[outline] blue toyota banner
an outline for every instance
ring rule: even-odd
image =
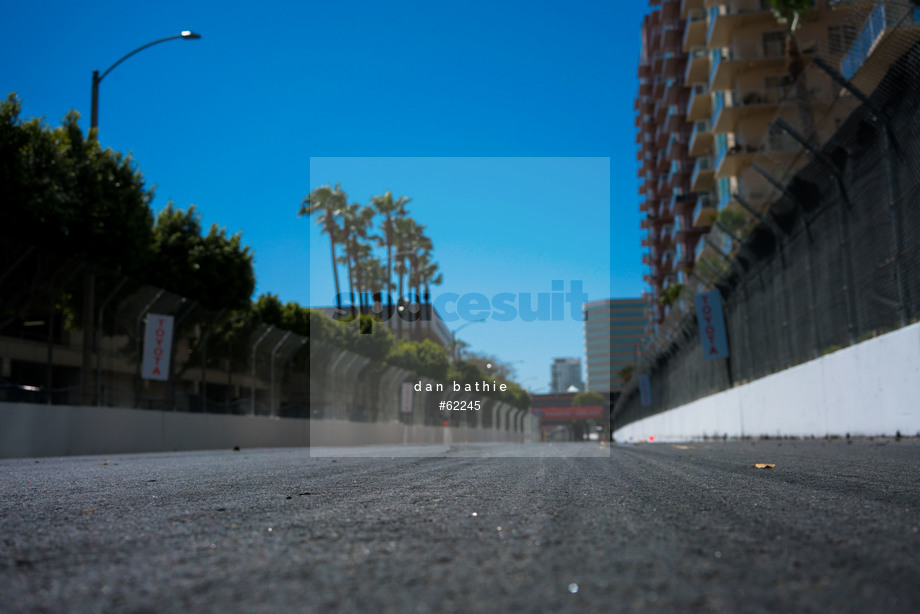
[[[695,294],[695,300],[704,358],[708,360],[727,358],[729,354],[725,324],[720,294],[718,290],[710,290],[712,291]]]

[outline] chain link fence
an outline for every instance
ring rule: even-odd
[[[534,420],[522,411],[487,395],[455,392],[444,382],[440,392],[416,391],[415,385],[437,387],[439,383],[371,358],[256,320],[250,311],[208,310],[194,300],[34,248],[0,265],[0,402],[66,405],[86,405],[172,411],[322,419],[358,423],[382,423],[411,426],[450,426],[518,433],[535,432]],[[173,317],[169,363],[158,380],[143,374],[147,321],[160,315]],[[82,307],[87,274],[92,274],[95,300],[92,343],[85,358]],[[443,411],[442,401],[478,406],[476,411]],[[370,335],[357,335],[357,343],[371,342]]]
[[[796,84],[796,94],[782,102],[758,151],[740,162],[746,166],[732,186],[732,196],[701,240],[696,266],[643,351],[633,376],[611,413],[614,429],[739,384],[743,384],[917,321],[920,314],[920,124],[916,110],[920,104],[920,9],[903,2],[877,2],[851,7],[852,43],[836,56],[815,52]],[[721,295],[730,354],[727,359],[706,360],[696,315],[695,294],[717,289]]]

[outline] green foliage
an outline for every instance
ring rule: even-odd
[[[743,228],[749,216],[744,212],[738,209],[732,208],[726,208],[719,212],[717,219],[719,223],[732,233],[736,233]]]
[[[203,307],[213,310],[224,308],[239,308],[247,305],[255,286],[255,277],[252,266],[253,257],[249,247],[244,247],[239,233],[228,237],[225,229],[212,225],[207,235],[202,235],[199,216],[193,204],[186,210],[177,209],[170,203],[160,212],[154,229],[153,254],[156,264],[149,273],[150,283],[199,302]]]
[[[634,366],[630,365],[624,367],[618,371],[619,379],[620,377],[621,382],[628,382],[632,377],[634,370]]]
[[[361,315],[355,318],[350,318],[339,321],[331,321],[337,331],[336,336],[339,345],[343,348],[376,360],[387,360],[394,348],[394,338],[392,332],[380,321],[369,315]]]
[[[605,406],[607,401],[603,395],[597,392],[589,391],[584,391],[576,394],[573,398],[572,405],[575,406]]]
[[[788,32],[794,32],[800,27],[802,19],[807,11],[811,8],[812,3],[811,0],[771,0],[771,5],[772,11],[778,23],[786,26]]]
[[[663,295],[659,298],[659,303],[664,306],[668,306],[677,301],[684,287],[684,285],[680,283],[672,283],[663,291]]]
[[[39,119],[20,121],[21,102],[12,93],[0,106],[0,199],[3,203],[4,222],[0,228],[0,246],[5,257],[34,245],[62,254],[75,256],[116,271],[133,274],[144,270],[150,260],[153,219],[148,206],[152,196],[130,158],[108,149],[102,150],[96,140],[85,140],[78,124],[79,113],[72,111],[65,116],[61,126],[51,129]]]
[[[448,371],[450,367],[450,362],[445,349],[427,339],[421,342],[407,341],[400,341],[393,346],[387,356],[386,361],[390,364],[413,372],[419,375],[439,381],[444,381],[448,379]]]

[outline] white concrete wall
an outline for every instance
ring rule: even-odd
[[[330,420],[310,420],[211,414],[198,414],[101,407],[55,406],[0,402],[0,458],[56,456],[152,452],[265,447],[298,447],[313,446],[354,446],[378,444],[436,444],[470,442],[509,441],[520,442],[527,437],[524,433],[460,427],[418,426],[384,423],[360,423]]]
[[[650,440],[665,441],[697,439],[703,436],[796,436],[801,437],[851,434],[857,436],[895,435],[898,430],[904,436],[920,434],[920,323],[918,323],[749,383],[713,395],[628,425],[615,431],[614,438],[621,442]]]

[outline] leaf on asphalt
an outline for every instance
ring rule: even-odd
[[[769,468],[773,468],[777,465],[773,464],[761,463],[757,463],[753,466],[756,468],[762,469]]]

